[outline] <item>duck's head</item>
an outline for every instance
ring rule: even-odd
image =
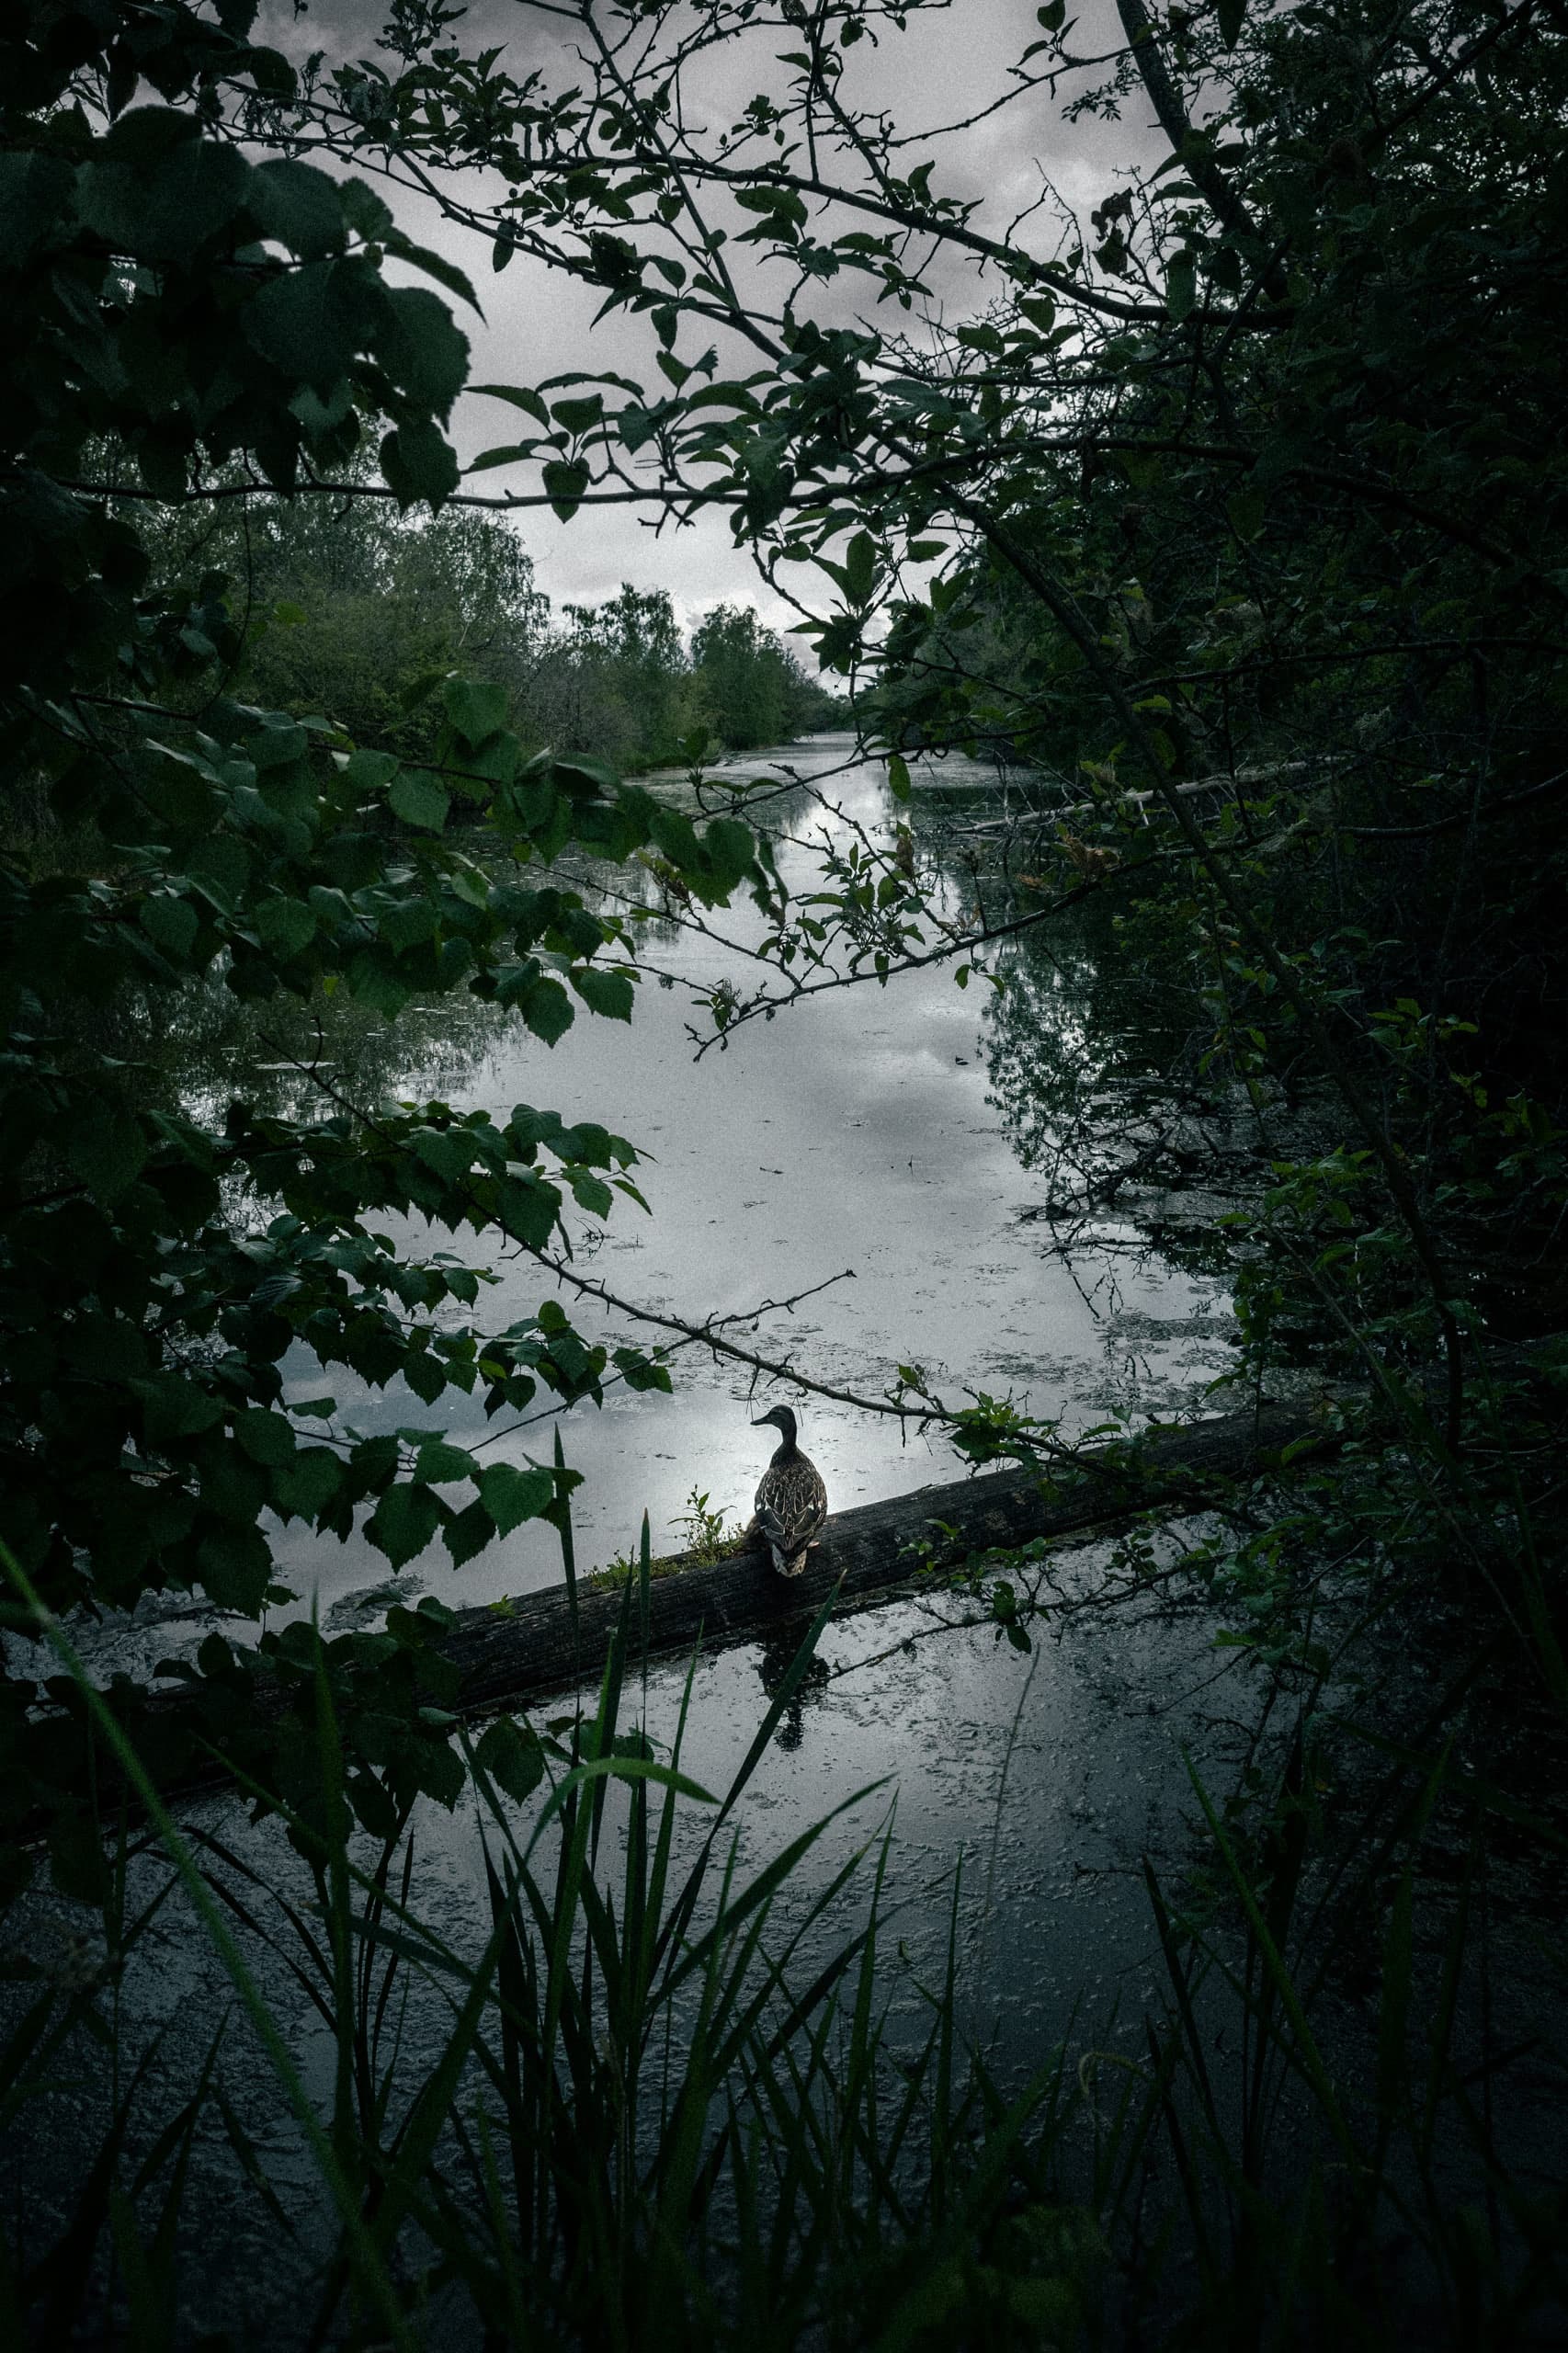
[[[787,1405],[777,1405],[753,1422],[753,1427],[773,1426],[779,1430],[786,1446],[791,1447],[796,1443],[797,1423],[794,1412]]]

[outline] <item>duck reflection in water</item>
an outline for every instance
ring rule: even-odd
[[[803,1739],[804,1709],[819,1701],[830,1682],[830,1671],[824,1660],[813,1654],[787,1703],[776,1734],[778,1747],[788,1752],[800,1749]],[[801,1639],[799,1628],[772,1635],[763,1643],[757,1667],[765,1694],[771,1702],[779,1691],[798,1654]]]

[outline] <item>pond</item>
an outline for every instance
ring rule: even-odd
[[[744,1329],[744,1345],[828,1384],[876,1399],[913,1362],[949,1398],[984,1389],[1081,1430],[1114,1411],[1168,1411],[1227,1368],[1226,1302],[1219,1285],[1155,1258],[1129,1226],[1102,1219],[1059,1250],[1040,1219],[1049,1189],[1035,1133],[1028,1167],[992,1088],[1008,991],[1030,982],[1030,1015],[1071,1030],[1084,1012],[1066,979],[1019,945],[997,969],[1004,988],[956,986],[950,962],[816,995],[712,1045],[700,999],[726,982],[744,985],[762,917],[744,900],[713,919],[724,941],[659,925],[643,953],[676,984],[644,979],[630,1026],[580,1015],[556,1050],[477,1007],[422,1008],[391,1035],[358,1034],[353,1051],[374,1055],[385,1090],[506,1115],[518,1101],[604,1124],[636,1144],[649,1215],[621,1199],[603,1230],[574,1228],[579,1264],[620,1298],[699,1323],[814,1291],[793,1313],[763,1313]],[[673,1358],[673,1396],[608,1388],[603,1406],[485,1423],[481,1404],[449,1389],[432,1410],[400,1388],[378,1394],[298,1352],[285,1368],[291,1400],[334,1393],[343,1420],[363,1434],[439,1422],[454,1438],[518,1462],[550,1458],[557,1418],[568,1462],[585,1476],[576,1498],[577,1559],[586,1566],[632,1548],[645,1509],[655,1551],[675,1549],[693,1491],[731,1518],[745,1517],[772,1438],[749,1422],[785,1392],[690,1347]],[[802,1438],[841,1508],[960,1474],[942,1439],[905,1433],[897,1421],[810,1395],[799,1401]],[[781,835],[883,828],[894,810],[881,766],[854,760],[852,738],[829,735],[727,763],[713,773],[801,779],[766,808]],[[437,1542],[398,1582],[453,1603],[486,1602],[560,1576],[554,1534],[534,1524],[456,1572]],[[361,1538],[346,1546],[289,1528],[274,1535],[282,1580],[329,1620],[346,1597],[382,1581],[386,1565]],[[982,824],[1020,788],[957,756],[915,769],[915,826],[925,856],[941,857],[947,816]],[[495,1329],[535,1311],[550,1288],[534,1263],[497,1250],[486,1262],[465,1235],[463,1255],[498,1278],[478,1311]],[[660,1336],[566,1298],[581,1329],[615,1340]],[[793,889],[810,888],[811,852],[781,840],[778,863]],[[428,1230],[403,1229],[414,1247],[429,1246]]]
[[[751,1349],[873,1400],[913,1361],[950,1401],[984,1390],[1079,1432],[1108,1418],[1224,1409],[1204,1392],[1231,1362],[1229,1304],[1221,1282],[1156,1252],[1135,1219],[1085,1202],[1070,1223],[1057,1217],[1065,1158],[1147,1159],[1149,1097],[1180,1095],[1158,1037],[1146,1038],[1144,1092],[1096,1091],[1096,1029],[1108,1019],[1089,938],[1053,926],[1050,951],[1017,935],[965,990],[937,963],[891,983],[829,990],[710,1045],[701,1006],[723,981],[744,982],[760,919],[742,904],[699,936],[661,917],[643,932],[645,975],[631,1026],[581,1017],[555,1051],[474,1004],[414,1007],[392,1028],[337,1008],[324,1049],[345,1086],[506,1113],[519,1101],[603,1122],[636,1143],[649,1214],[621,1200],[604,1228],[574,1221],[576,1262],[620,1299],[693,1322],[728,1316]],[[1215,1648],[1216,1608],[1148,1584],[1131,1606],[1095,1607],[1118,1549],[1108,1538],[1052,1556],[1062,1608],[1020,1655],[961,1594],[895,1601],[827,1630],[812,1670],[732,1820],[744,1873],[842,1808],[775,1906],[768,1948],[778,1950],[860,1849],[871,1857],[795,1958],[800,1976],[854,1930],[887,1832],[881,1989],[894,2048],[918,2043],[955,1929],[960,2028],[1012,2086],[1064,2042],[1079,2081],[1120,2081],[1169,1996],[1143,1865],[1176,1888],[1197,1852],[1194,1772],[1222,1796],[1290,1736],[1244,1650]],[[429,1408],[402,1391],[379,1395],[297,1351],[284,1368],[291,1401],[335,1395],[340,1425],[366,1434],[433,1423],[517,1462],[549,1460],[555,1435],[584,1480],[574,1504],[580,1564],[629,1550],[646,1510],[655,1551],[679,1544],[689,1497],[743,1518],[772,1440],[750,1423],[783,1390],[691,1346],[673,1355],[673,1395],[608,1389],[603,1408],[505,1416],[494,1427],[456,1390]],[[157,1937],[131,1957],[116,1995],[128,2046],[146,2050],[149,2117],[189,2098],[203,2051],[223,2040],[226,2095],[301,2237],[286,2261],[260,2217],[240,2221],[233,2153],[206,2124],[187,2212],[192,2321],[259,2344],[296,2340],[296,2297],[324,2245],[320,2184],[244,2029],[224,2026],[233,1991],[204,1933],[171,1902]],[[892,814],[885,772],[830,736],[730,764],[740,778],[777,777],[780,870],[806,888],[812,832],[881,828]],[[811,1393],[798,1400],[804,1438],[839,1509],[963,1475],[942,1438]],[[728,1786],[785,1666],[788,1646],[744,1643],[696,1662],[682,1767],[711,1791]],[[303,1099],[295,1038],[277,1022],[200,1006],[163,1051],[192,1100],[252,1089]],[[953,757],[916,771],[910,813],[920,856],[955,902],[975,883],[968,849],[1028,787]],[[415,1810],[413,1909],[464,1950],[486,1935],[485,1865],[477,1806],[469,1795],[449,1814],[426,1799]],[[394,1590],[375,1551],[275,1529],[279,1575],[331,1631],[373,1624]],[[457,1572],[437,1545],[394,1587],[472,1606],[542,1586],[562,1573],[553,1532],[529,1525]],[[26,2155],[31,2197],[62,2211],[111,2092],[92,2057],[82,2080],[40,2100]],[[251,1966],[313,2093],[329,2101],[335,2051],[279,1951],[247,1938]],[[162,1596],[101,1632],[97,1662],[141,1670],[201,1638],[213,1613]],[[274,1821],[249,1832],[235,1800],[216,1795],[184,1812],[309,1912],[309,1884]],[[42,1891],[23,1905],[24,1939],[42,1969],[91,1967],[78,1915]],[[475,1248],[462,1254],[496,1279],[479,1313],[496,1328],[535,1311],[547,1291],[535,1262]],[[623,1711],[669,1754],[686,1669],[660,1664],[630,1688]],[[413,2080],[436,2060],[449,2011],[427,1989],[398,2029]],[[583,1329],[647,1342],[633,1320],[567,1302]],[[1176,1555],[1179,1525],[1147,1539],[1143,1565]],[[450,1239],[409,1225],[402,1236],[417,1251]],[[1211,2067],[1228,2084],[1233,2058],[1217,2040]],[[766,1303],[812,1292],[788,1313]]]
[[[947,1398],[1003,1393],[1074,1434],[1107,1419],[1210,1409],[1202,1392],[1230,1363],[1228,1301],[1220,1283],[1161,1257],[1131,1222],[1106,1215],[1051,1224],[1057,1065],[1080,1057],[1093,962],[1012,939],[994,968],[1001,985],[956,986],[950,963],[820,994],[713,1043],[704,1001],[725,980],[744,986],[762,918],[746,901],[715,915],[708,937],[661,919],[642,933],[643,980],[630,1026],[581,1015],[555,1051],[469,999],[415,1007],[390,1028],[335,1008],[324,1051],[350,1092],[442,1099],[505,1118],[518,1101],[602,1122],[636,1143],[648,1214],[622,1199],[603,1226],[574,1215],[576,1261],[620,1298],[689,1320],[743,1315],[745,1347],[873,1400],[913,1361]],[[1120,1972],[1146,1970],[1147,1924],[1137,1857],[1170,1847],[1188,1796],[1176,1743],[1205,1737],[1211,1613],[1075,1629],[1021,1660],[989,1625],[937,1635],[930,1608],[900,1602],[828,1633],[807,1690],[750,1788],[743,1818],[749,1841],[780,1842],[870,1781],[900,1786],[897,1890],[904,1943],[929,1963],[945,1930],[952,1870],[968,1853],[964,1953],[984,1965],[992,2019],[1055,2018],[1078,1989],[1113,2000]],[[431,1408],[399,1385],[380,1393],[297,1347],[284,1367],[290,1401],[335,1396],[339,1426],[364,1434],[433,1424],[517,1463],[550,1460],[555,1432],[584,1482],[573,1500],[577,1561],[585,1568],[633,1549],[644,1510],[655,1552],[677,1547],[691,1496],[740,1521],[775,1439],[751,1420],[785,1390],[694,1347],[674,1353],[672,1395],[607,1386],[604,1405],[485,1419],[480,1404],[452,1388]],[[361,1533],[344,1545],[292,1525],[270,1529],[280,1577],[298,1597],[270,1621],[316,1609],[329,1632],[375,1623],[389,1599],[429,1592],[452,1606],[483,1604],[560,1578],[555,1531],[533,1522],[457,1571],[438,1541],[395,1579]],[[797,891],[812,886],[813,838],[882,829],[895,813],[884,770],[831,734],[732,761],[714,773],[785,785],[765,806],[781,872]],[[803,1440],[840,1509],[964,1476],[945,1438],[831,1399],[797,1396]],[[915,767],[910,823],[949,907],[974,884],[962,856],[1029,788],[955,755]],[[309,1098],[271,1011],[166,1042],[189,1097],[214,1110],[232,1090]],[[749,1644],[702,1663],[694,1693],[690,1768],[712,1789],[727,1785],[786,1660]],[[200,1640],[213,1613],[163,1596],[109,1631],[106,1662],[142,1670]],[[534,1312],[550,1285],[533,1260],[456,1245],[494,1278],[477,1312],[494,1328]],[[469,1831],[423,1806],[425,1870],[452,1875],[447,1899],[461,1909],[483,1885]],[[843,1823],[807,1872],[808,1899],[870,1826],[862,1810]],[[683,1671],[666,1666],[645,1686],[649,1730],[667,1739]],[[562,1298],[582,1329],[613,1341],[658,1337],[580,1299]],[[452,1237],[389,1218],[387,1227],[418,1252]],[[1087,1545],[1068,1564],[1079,1586],[1091,1583],[1106,1548]],[[767,1312],[763,1303],[815,1290],[795,1313]],[[1244,1701],[1221,1702],[1227,1748]]]

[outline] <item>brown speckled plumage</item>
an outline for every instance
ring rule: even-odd
[[[796,1418],[790,1408],[779,1406],[761,1417],[753,1427],[774,1426],[780,1430],[782,1438],[756,1490],[755,1527],[767,1540],[775,1568],[782,1576],[800,1575],[827,1518],[827,1495],[821,1474],[796,1444]]]

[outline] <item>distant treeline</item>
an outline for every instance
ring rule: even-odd
[[[718,606],[685,643],[667,592],[628,585],[597,608],[565,603],[556,616],[515,532],[493,517],[449,509],[436,519],[402,517],[381,499],[348,494],[340,500],[256,501],[242,522],[230,508],[197,530],[176,517],[162,550],[167,568],[202,602],[218,587],[244,624],[244,653],[233,690],[259,704],[331,718],[358,742],[417,756],[433,738],[435,704],[420,689],[458,665],[504,685],[512,699],[512,724],[530,745],[594,755],[626,771],[679,762],[705,734],[708,749],[749,750],[844,721],[848,706],[808,677],[795,654],[748,605]]]

